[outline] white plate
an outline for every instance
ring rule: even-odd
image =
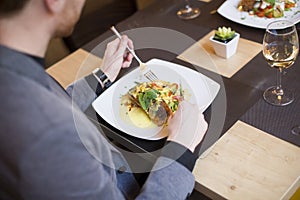
[[[281,19],[289,20],[295,24],[299,22],[300,20],[300,14],[299,1],[296,1],[296,7],[291,9],[290,11],[286,11],[284,12],[284,16],[281,18],[267,18],[265,17],[261,18],[257,16],[251,15],[250,16],[248,12],[242,12],[237,9],[238,3],[239,5],[240,0],[227,0],[218,8],[217,12],[224,17],[230,20],[240,24],[252,27],[258,28],[265,29],[270,22]]]
[[[123,122],[118,112],[120,104],[120,97],[128,91],[131,87],[135,85],[135,81],[143,82],[148,80],[141,76],[138,68],[137,68],[119,80],[99,96],[92,104],[93,107],[98,114],[108,123],[118,129],[132,136],[149,140],[157,140],[167,136],[167,131],[160,128],[149,129],[149,130],[139,128],[135,126],[131,126]],[[189,102],[198,104],[198,105],[202,112],[204,112],[216,96],[219,90],[220,86],[219,84],[207,77],[195,71],[177,64],[157,59],[153,59],[145,63],[157,74],[159,74],[159,78],[171,82],[181,82],[183,89],[186,89],[191,95]]]

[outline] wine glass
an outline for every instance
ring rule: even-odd
[[[177,11],[177,16],[182,19],[192,19],[198,17],[200,14],[200,9],[196,7],[192,7],[190,4],[189,0],[185,0],[186,2],[186,3],[185,7],[180,9],[180,10]]]
[[[286,20],[278,20],[271,23],[267,26],[263,41],[263,54],[268,64],[272,67],[277,68],[277,85],[266,89],[263,95],[264,99],[269,103],[273,105],[280,106],[284,106],[292,103],[294,99],[294,95],[291,91],[287,89],[283,89],[281,82],[283,70],[288,68],[293,65],[295,61],[299,51],[299,45],[297,32],[294,24]]]

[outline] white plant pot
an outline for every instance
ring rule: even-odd
[[[235,33],[235,37],[233,39],[226,43],[221,42],[213,39],[214,36],[211,36],[210,39],[211,42],[213,47],[216,54],[217,55],[224,58],[228,58],[235,54],[237,50],[238,43],[239,41],[240,35],[239,33]]]

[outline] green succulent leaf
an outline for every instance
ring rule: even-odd
[[[231,39],[235,36],[235,31],[233,30],[229,27],[228,28],[224,27],[219,27],[215,32],[214,39],[221,40],[225,40],[223,41]]]

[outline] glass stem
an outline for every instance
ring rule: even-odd
[[[186,6],[185,6],[187,9],[188,10],[192,9],[191,8],[189,0],[186,0]]]
[[[277,85],[276,92],[277,96],[283,96],[282,81],[282,74],[283,70],[284,69],[280,68],[279,69],[277,72]]]

